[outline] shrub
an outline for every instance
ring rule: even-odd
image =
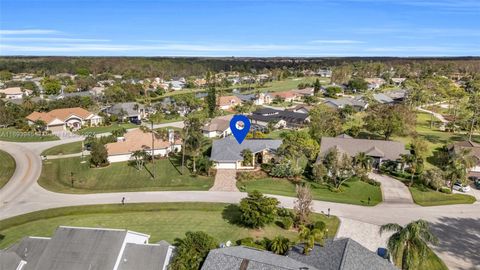
[[[293,219],[290,217],[283,217],[281,221],[283,229],[288,230],[290,230],[292,228],[293,224]]]
[[[323,231],[326,229],[326,224],[322,221],[318,221],[313,224],[313,228],[316,229]]]
[[[451,194],[452,192],[450,188],[446,187],[442,187],[440,190],[440,192],[447,194]]]
[[[277,210],[277,215],[280,217],[289,217],[293,218],[294,215],[291,210],[288,209],[283,207],[279,207]]]
[[[242,199],[240,203],[241,221],[242,224],[248,227],[255,228],[260,228],[264,226],[273,222],[277,213],[276,213],[279,202],[277,199],[264,196],[263,194],[257,191],[252,191],[254,192],[249,193],[247,198]]]

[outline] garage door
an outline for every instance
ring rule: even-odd
[[[217,163],[217,164],[216,168],[219,169],[236,169],[236,163],[232,162],[233,163]]]
[[[48,126],[48,130],[51,130],[53,132],[64,131],[65,129],[64,130],[64,125],[51,125],[53,126]]]

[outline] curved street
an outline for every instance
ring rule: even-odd
[[[440,239],[440,244],[434,248],[437,253],[451,269],[479,269],[480,261],[480,206],[479,202],[469,205],[458,205],[427,207],[422,207],[412,204],[409,198],[405,199],[405,192],[396,188],[397,183],[391,182],[386,178],[381,178],[385,201],[374,207],[368,207],[320,201],[314,201],[314,211],[319,212],[330,213],[341,218],[343,224],[339,230],[339,235],[351,237],[373,249],[376,243],[368,244],[372,239],[378,225],[393,222],[404,224],[417,219],[424,219],[431,222],[432,230]],[[55,193],[44,189],[38,185],[37,180],[40,176],[42,164],[40,153],[44,150],[57,145],[80,140],[82,138],[71,138],[59,141],[35,143],[22,143],[0,142],[0,148],[13,156],[17,165],[16,170],[11,179],[0,192],[0,219],[6,218],[38,210],[68,206],[95,204],[120,203],[121,198],[125,197],[127,203],[140,202],[213,202],[236,203],[247,194],[236,192],[208,191],[173,191],[87,194],[83,195]],[[295,198],[279,196],[273,196],[279,199],[283,206],[292,208]],[[401,200],[395,200],[395,192]]]

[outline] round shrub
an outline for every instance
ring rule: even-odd
[[[281,222],[282,224],[283,229],[288,230],[290,230],[292,228],[293,224],[293,219],[290,217],[283,217]]]

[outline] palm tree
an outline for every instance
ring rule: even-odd
[[[372,158],[368,156],[363,152],[359,152],[354,158],[354,160],[353,160],[355,165],[358,166],[368,172],[369,171],[371,170],[372,164]]]
[[[45,129],[46,131],[47,126],[46,122],[42,120],[39,119],[33,122],[35,130],[38,132],[40,132],[40,135],[43,136]]]
[[[276,254],[285,255],[287,252],[290,248],[290,244],[291,244],[289,239],[285,237],[281,236],[277,236],[271,241],[270,246],[270,250]]]
[[[147,154],[145,150],[137,150],[132,153],[132,157],[135,159],[135,163],[137,168],[137,170],[141,170],[141,169],[144,164],[146,157],[147,159]]]
[[[316,228],[310,228],[306,226],[302,225],[300,227],[299,233],[299,237],[301,241],[304,241],[304,248],[303,253],[307,255],[312,250],[314,246],[316,241],[322,241],[324,236],[324,231],[321,230]],[[323,242],[320,243],[323,244]]]
[[[401,155],[402,163],[407,165],[410,169],[411,175],[410,182],[410,186],[413,184],[414,178],[415,175],[422,164],[423,163],[423,159],[415,155],[411,154]]]
[[[394,232],[392,236],[389,238],[387,246],[392,256],[394,263],[403,270],[414,269],[419,269],[419,265],[428,255],[431,251],[427,244],[436,244],[438,241],[436,237],[430,232],[428,222],[422,220],[418,220],[410,223],[403,227],[401,225],[393,223],[386,224],[380,227],[380,235],[384,232]]]
[[[450,181],[450,187],[453,191],[453,186],[456,181],[459,180],[462,182],[465,182],[467,174],[467,170],[475,165],[475,161],[474,157],[470,155],[471,149],[461,149],[450,157],[446,169],[446,173]]]

